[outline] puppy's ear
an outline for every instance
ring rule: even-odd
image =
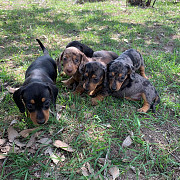
[[[81,52],[80,51],[81,59],[79,67],[79,72],[82,74],[84,71],[85,65],[88,61],[89,63],[89,60],[85,54]]]
[[[81,46],[80,44],[78,49],[82,52],[84,52],[84,49],[82,45]]]
[[[82,74],[84,73],[85,68],[85,64],[83,63],[82,62],[79,66],[79,73]]]
[[[114,61],[112,61],[107,64],[107,68],[106,71],[109,72],[109,68]]]
[[[102,70],[104,70],[104,79],[103,86],[106,87],[108,82],[107,77],[107,67],[106,67]]]
[[[128,71],[129,77],[130,75],[131,80],[134,80],[135,78],[135,71],[133,66],[129,65],[127,65]]]
[[[21,88],[20,88],[14,92],[13,97],[13,98],[21,113],[24,113],[25,111],[25,107],[22,101],[23,91],[24,90],[22,86]]]
[[[47,85],[51,95],[51,100],[53,105],[55,106],[56,104],[56,100],[58,93],[58,87],[57,89],[56,85],[51,84],[47,83]]]
[[[59,58],[58,56],[57,63],[58,71],[60,74],[61,70],[61,62],[63,57],[64,51],[63,51],[60,56]]]

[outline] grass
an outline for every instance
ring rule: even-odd
[[[110,1],[80,4],[74,4],[74,1],[56,1],[52,0],[46,1],[13,1],[0,1],[0,58],[1,96],[6,90],[6,86],[20,87],[24,80],[24,74],[28,66],[42,53],[35,39],[39,37],[54,59],[58,57],[69,42],[73,40],[79,40],[96,50],[104,49],[113,51],[119,54],[129,48],[136,48],[142,53],[146,66],[146,73],[160,94],[161,102],[156,108],[157,112],[154,114],[150,111],[145,114],[135,111],[141,106],[141,102],[135,102],[109,97],[103,102],[92,108],[90,98],[86,95],[74,97],[70,90],[66,89],[61,82],[65,77],[58,76],[57,83],[59,90],[57,104],[65,107],[59,114],[61,119],[57,119],[51,115],[47,124],[39,127],[36,132],[40,132],[36,140],[47,137],[53,141],[58,139],[72,146],[76,151],[72,153],[64,151],[49,144],[48,146],[36,143],[36,147],[26,148],[18,148],[16,144],[11,143],[11,148],[5,160],[0,160],[1,167],[0,172],[1,179],[95,179],[98,175],[100,179],[104,179],[104,174],[111,166],[115,165],[120,169],[120,179],[177,179],[180,175],[178,170],[180,164],[179,157],[179,151],[180,81],[180,60],[179,56],[180,44],[178,4],[165,1],[157,1],[154,8],[125,7],[125,1],[116,0]],[[20,113],[12,98],[12,94],[7,94],[1,102],[0,107],[0,138],[7,138],[7,130],[11,121],[15,119],[19,122],[13,127],[18,131],[35,127],[30,120]],[[53,149],[54,154],[65,156],[65,160],[56,165],[52,161],[46,151],[49,146]],[[81,168],[87,161],[95,171],[87,177],[82,176]],[[122,148],[122,143],[129,134],[134,143],[126,148]],[[111,161],[111,165],[107,162],[103,164],[99,163],[99,158],[106,158]],[[35,131],[26,138],[21,138],[20,142],[27,143]]]

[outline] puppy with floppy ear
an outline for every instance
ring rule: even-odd
[[[65,50],[70,47],[74,47],[78,49],[78,50],[84,54],[85,54],[86,57],[90,58],[92,57],[94,52],[91,48],[84,44],[78,41],[73,41],[69,43],[68,44],[66,47],[66,48],[57,60],[57,64],[59,73],[61,72],[61,61],[63,60],[62,57],[64,53]]]
[[[81,79],[81,72],[79,70],[84,64],[92,60],[91,58],[87,58],[85,54],[78,49],[74,47],[67,47],[62,53],[59,59],[61,60],[59,61],[63,61],[63,69],[65,73],[69,76],[71,76],[68,80],[64,81],[63,82],[65,86],[70,87],[74,83],[78,84]],[[59,65],[60,67],[60,62]]]
[[[107,58],[105,61],[105,58],[99,58],[99,60],[86,63],[82,69],[79,70],[81,70],[83,75],[81,84],[84,90],[85,91],[92,97],[91,102],[92,100],[92,105],[97,105],[98,101],[102,101],[104,98],[104,97],[108,95],[108,89],[106,77],[107,77],[106,74],[107,69],[106,66]],[[110,62],[110,59],[109,60]]]
[[[41,56],[36,59],[28,68],[25,75],[25,82],[24,82],[22,87],[15,91],[13,95],[13,98],[21,113],[25,113],[25,108],[27,109],[30,115],[30,117],[34,124],[43,124],[47,122],[49,118],[49,114],[50,104],[54,104],[53,105],[55,109],[56,103],[56,99],[58,92],[58,90],[55,84],[56,79],[57,75],[57,67],[55,61],[49,56],[48,52],[41,42],[37,38],[37,40],[41,47],[44,53],[44,56]]]
[[[130,75],[126,78],[121,87],[120,90],[116,91],[112,91],[109,93],[113,96],[120,98],[125,98],[129,100],[138,101],[140,101],[142,98],[143,100],[143,106],[139,109],[136,111],[145,113],[150,109],[152,109],[152,112],[155,112],[155,106],[160,103],[160,98],[155,88],[150,82],[150,81],[136,73],[134,75],[133,81],[130,77]]]
[[[123,53],[116,59],[108,64],[107,67],[107,77],[109,82],[109,86],[112,91],[119,91],[123,83],[128,76],[129,75],[132,80],[134,79],[135,71],[140,70],[140,74],[145,78],[147,79],[147,77],[145,75],[144,61],[140,53],[137,51],[133,49],[129,49]]]

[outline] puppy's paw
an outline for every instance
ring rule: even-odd
[[[65,81],[61,81],[64,85],[66,87],[70,89],[72,88],[72,84],[68,82],[70,81],[67,80],[63,80]]]
[[[141,108],[136,111],[146,113],[148,111],[143,108]]]
[[[93,106],[98,105],[97,99],[96,98],[92,98],[91,101],[91,103]]]
[[[145,75],[143,75],[144,78],[148,80],[149,78]]]

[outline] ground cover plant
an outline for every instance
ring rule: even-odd
[[[180,87],[180,67],[179,16],[178,12],[179,6],[172,1],[157,1],[154,8],[127,7],[124,0],[116,0],[100,2],[77,4],[70,0],[58,1],[53,0],[35,1],[26,0],[8,1],[0,1],[0,80],[1,84],[0,93],[0,179],[116,179],[178,179],[180,175],[179,171],[180,159],[179,147]],[[82,96],[73,96],[72,91],[63,86],[62,81],[69,77],[58,75],[57,84],[59,91],[57,102],[57,117],[51,114],[48,123],[42,126],[34,126],[26,115],[20,113],[13,100],[10,87],[16,88],[21,86],[24,80],[24,75],[27,68],[38,56],[42,55],[41,49],[35,39],[37,38],[41,40],[54,59],[60,56],[66,45],[73,40],[78,40],[96,50],[104,49],[113,51],[119,54],[130,48],[134,48],[140,51],[145,61],[146,69],[146,74],[159,93],[162,101],[156,108],[157,113],[139,113],[135,111],[141,106],[141,102],[134,102],[122,99],[108,97],[96,106],[91,106],[90,99],[86,94]]]

